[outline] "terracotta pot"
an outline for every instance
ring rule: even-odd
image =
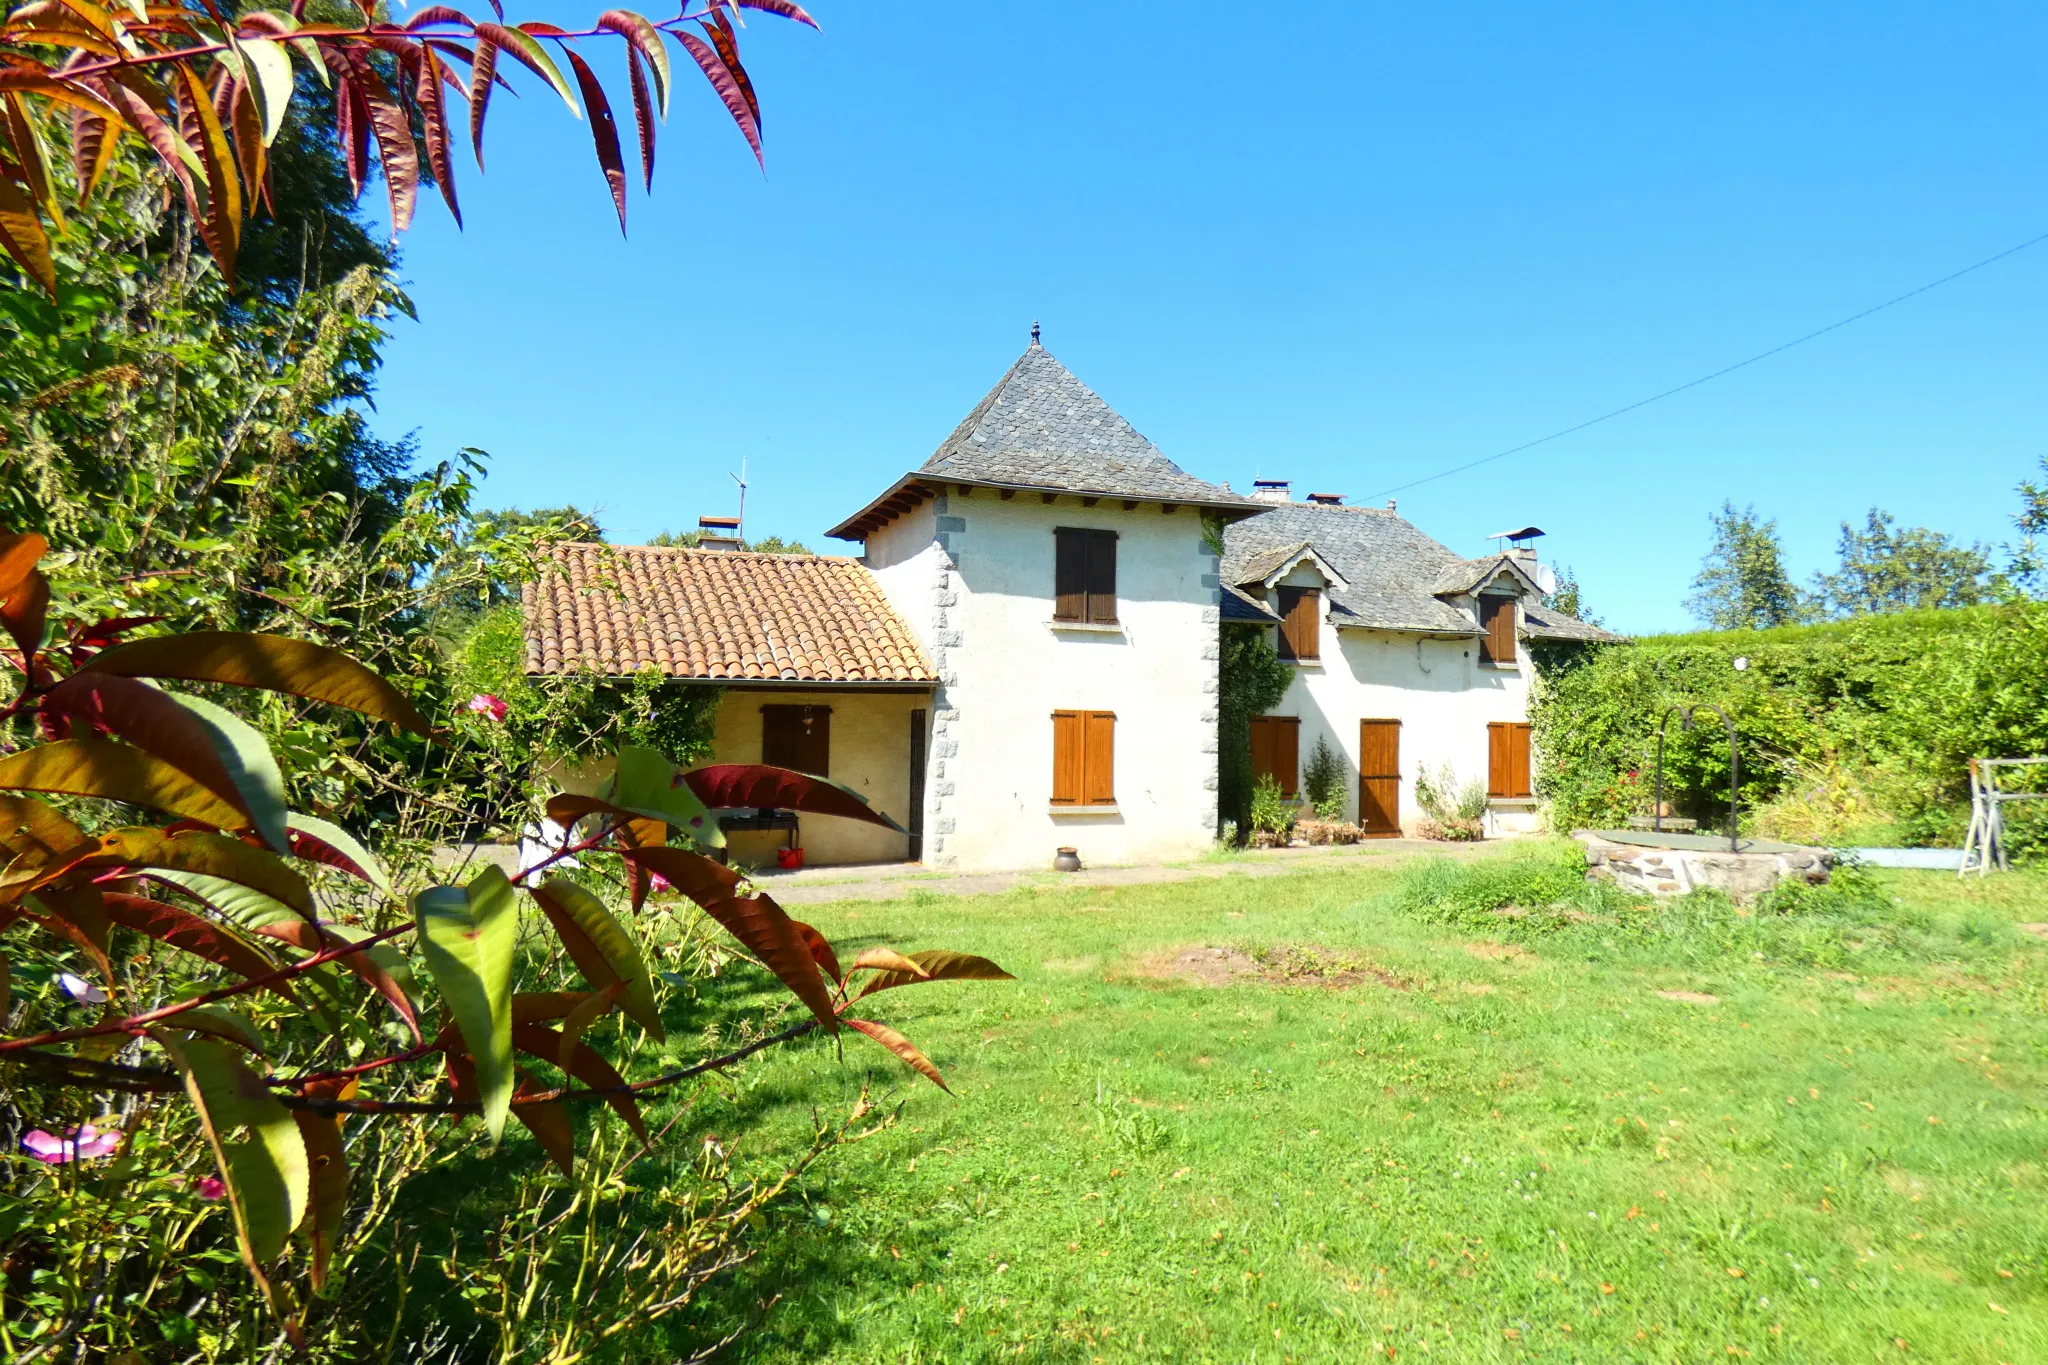
[[[1080,870],[1081,864],[1076,848],[1063,846],[1057,849],[1053,864],[1054,870],[1064,872],[1074,872]]]

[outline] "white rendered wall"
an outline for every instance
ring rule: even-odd
[[[1409,829],[1423,814],[1415,800],[1415,779],[1426,765],[1434,774],[1448,761],[1455,769],[1460,785],[1475,778],[1484,782],[1489,772],[1488,723],[1526,721],[1532,665],[1524,642],[1514,669],[1481,664],[1477,639],[1441,639],[1389,632],[1330,628],[1325,595],[1320,664],[1296,664],[1296,677],[1285,696],[1268,714],[1300,717],[1299,758],[1305,771],[1319,735],[1342,757],[1347,775],[1345,819],[1357,819],[1360,719],[1400,719],[1400,823]],[[1488,817],[1488,834],[1525,833],[1536,827],[1534,802],[1496,802]],[[1302,571],[1281,581],[1295,582]]]
[[[932,760],[927,785],[926,862],[932,866],[976,870],[1049,868],[1058,846],[1071,845],[1092,865],[1184,858],[1210,846],[1215,820],[1216,559],[1203,544],[1200,514],[1187,506],[1167,515],[1153,502],[1127,512],[1112,498],[1086,509],[1077,497],[1061,496],[1050,506],[1028,491],[1005,501],[992,489],[962,497],[957,490],[929,505],[930,555],[917,548],[917,528],[898,521],[868,541],[868,561],[894,602],[927,644],[943,683],[933,700]],[[1106,631],[1052,628],[1056,526],[1112,529],[1118,540],[1118,628]],[[1115,810],[1106,813],[1052,812],[1052,712],[1085,709],[1116,713]]]

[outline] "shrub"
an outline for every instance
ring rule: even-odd
[[[1310,804],[1319,820],[1332,821],[1341,819],[1345,802],[1346,775],[1341,759],[1330,747],[1326,737],[1319,735],[1303,775],[1303,787]]]
[[[1253,788],[1251,801],[1250,822],[1254,831],[1273,836],[1285,835],[1296,822],[1296,809],[1283,795],[1276,779],[1269,773],[1260,776]]]
[[[1484,780],[1475,778],[1461,784],[1453,765],[1446,763],[1433,773],[1426,765],[1419,771],[1416,786],[1417,802],[1430,817],[1442,824],[1482,819],[1489,797]]]

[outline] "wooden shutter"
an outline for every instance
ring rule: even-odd
[[[1399,806],[1401,776],[1399,755],[1401,722],[1396,719],[1365,719],[1360,721],[1360,827],[1367,836],[1393,837],[1400,835]]]
[[[1479,614],[1481,627],[1486,632],[1481,643],[1482,661],[1512,666],[1517,660],[1516,623],[1516,598],[1497,595],[1482,595],[1479,599]]]
[[[1113,624],[1117,623],[1116,572],[1117,536],[1111,531],[1092,531],[1085,533],[1087,560],[1086,591],[1087,595],[1086,620],[1092,623]]]
[[[1088,570],[1088,538],[1086,532],[1068,528],[1055,529],[1056,558],[1054,619],[1060,621],[1081,621],[1085,619]]]
[[[826,706],[764,705],[761,709],[763,720],[762,760],[764,764],[787,768],[819,777],[829,776],[830,730],[831,708]]]
[[[1109,712],[1087,712],[1085,718],[1083,805],[1115,805],[1114,782],[1114,739],[1115,715]]]
[[[1072,805],[1081,803],[1084,781],[1082,713],[1073,711],[1057,711],[1052,714],[1053,738],[1053,768],[1052,805]]]
[[[1531,726],[1525,723],[1497,722],[1488,725],[1489,753],[1489,797],[1506,799],[1528,798],[1533,795],[1530,759],[1530,742]]]
[[[1299,718],[1286,716],[1260,716],[1250,718],[1253,781],[1270,774],[1274,777],[1284,795],[1292,797],[1299,793]]]
[[[1279,653],[1282,658],[1311,661],[1319,659],[1319,641],[1320,591],[1312,588],[1281,587],[1277,589],[1278,604],[1283,620],[1279,634]]]

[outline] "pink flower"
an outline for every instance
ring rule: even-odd
[[[510,708],[507,703],[493,695],[480,693],[473,696],[467,705],[467,709],[473,713],[488,715],[494,722],[504,722]]]
[[[661,874],[656,872],[651,874],[651,890],[658,891],[667,891],[672,889],[671,883]]]
[[[69,1129],[61,1139],[42,1129],[32,1130],[23,1137],[22,1146],[30,1156],[49,1165],[64,1164],[76,1160],[101,1158],[112,1154],[119,1147],[120,1135],[118,1131],[100,1132],[90,1125]]]
[[[201,1178],[196,1184],[195,1191],[202,1200],[217,1201],[225,1197],[226,1189],[224,1182],[216,1176],[209,1175]]]

